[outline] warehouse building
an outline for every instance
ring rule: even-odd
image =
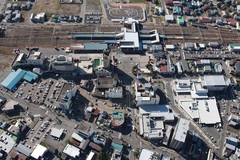
[[[13,91],[16,87],[16,86],[22,79],[26,73],[24,70],[20,69],[17,69],[19,70],[10,73],[4,80],[5,81],[2,81],[1,85],[7,89],[11,91]]]

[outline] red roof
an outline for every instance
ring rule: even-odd
[[[97,115],[99,115],[100,111],[96,108],[96,110],[95,108],[92,114]]]
[[[167,65],[163,65],[159,67],[161,73],[162,72],[167,72]]]
[[[180,4],[174,4],[174,7],[179,6],[177,7],[182,7],[182,5]]]
[[[17,152],[13,150],[13,151],[10,152],[9,156],[14,159],[18,156]]]
[[[18,156],[18,160],[26,160],[27,158],[27,156],[23,155],[25,154],[19,153]]]
[[[226,18],[226,20],[229,24],[230,22],[230,25],[236,25],[236,20],[230,18]]]
[[[101,149],[103,148],[98,145],[92,142],[90,142],[89,145],[91,148],[99,152],[99,151],[103,150]]]
[[[72,144],[75,146],[79,147],[80,146],[80,142],[72,138]]]
[[[173,0],[166,0],[166,5],[171,5],[173,2]]]
[[[199,23],[211,23],[213,21],[210,19],[199,19]]]
[[[202,8],[202,10],[205,10],[209,7],[208,4],[205,4]]]

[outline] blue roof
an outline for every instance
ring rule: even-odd
[[[38,75],[30,71],[27,71],[24,77],[22,78],[25,80],[29,82],[31,82],[37,79],[38,77]]]
[[[76,38],[115,38],[116,36],[116,34],[107,34],[93,33],[84,33],[82,34],[74,34],[73,37]]]
[[[112,142],[111,146],[112,144],[112,148],[113,147],[117,149],[122,150],[123,149],[123,145]]]
[[[101,43],[84,43],[84,49],[87,50],[102,50],[107,49],[107,44]]]
[[[10,90],[13,90],[17,84],[22,79],[26,72],[27,71],[21,70],[23,69],[19,69],[15,72],[11,72],[2,82],[1,85]]]

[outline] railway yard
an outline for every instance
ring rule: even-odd
[[[84,40],[79,40],[71,38],[72,35],[78,33],[118,33],[122,26],[120,25],[103,25],[99,26],[87,25],[77,25],[79,26],[71,25],[57,25],[59,26],[49,25],[46,26],[42,25],[29,26],[25,25],[17,24],[15,25],[6,27],[5,36],[0,39],[0,45],[3,46],[14,47],[37,46],[50,47],[54,46],[63,47],[84,42]],[[216,29],[213,27],[208,27],[207,29],[197,28],[192,27],[170,26],[156,26],[144,25],[143,28],[147,30],[157,29],[158,33],[165,36],[164,42],[167,44],[172,44],[188,42],[188,41],[195,42],[219,42],[220,44],[239,43],[240,39],[238,31],[234,30],[230,30]]]

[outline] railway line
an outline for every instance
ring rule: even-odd
[[[7,27],[5,37],[0,38],[0,46],[18,47],[33,46],[53,47],[54,46],[66,46],[87,42],[83,40],[78,40],[70,38],[73,34],[82,33],[119,33],[122,26],[118,25],[113,26],[111,25],[103,25],[99,26],[87,25],[70,26],[62,25],[55,26],[47,25],[26,26],[19,24],[20,25],[11,26]],[[164,39],[164,42],[171,44],[181,43],[186,42],[208,42],[213,41],[226,44],[231,43],[240,43],[240,37],[238,32],[234,30],[233,31],[227,30],[218,30],[210,26],[208,29],[197,28],[190,26],[191,27],[171,26],[144,26],[143,30],[148,30],[157,29],[160,35],[164,35],[168,37],[168,39]]]

